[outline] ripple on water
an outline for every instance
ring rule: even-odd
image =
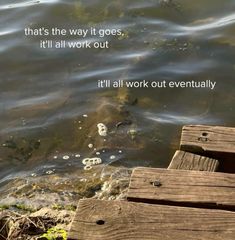
[[[183,25],[175,22],[154,18],[146,18],[145,21],[149,26],[154,25],[152,26],[160,27],[165,29],[165,36],[196,36],[205,37],[211,34],[214,30],[218,29],[222,29],[224,31],[226,28],[235,23],[235,14],[233,13],[232,13],[225,16],[211,17],[207,17],[203,19],[199,19],[195,20],[188,24]]]
[[[171,124],[175,125],[186,124],[196,124],[199,122],[202,124],[215,124],[219,121],[213,118],[214,117],[208,116],[208,110],[197,115],[186,116],[186,115],[176,113],[170,112],[172,113],[161,113],[157,114],[149,112],[145,112],[144,114],[145,118],[150,120],[156,122],[164,124]]]
[[[136,51],[128,52],[130,51],[121,52],[117,55],[112,57],[114,58],[112,59],[123,60],[133,60],[141,58],[144,58],[150,55],[151,55],[152,51],[148,50],[146,51]],[[111,55],[110,56],[111,58]]]
[[[74,81],[80,80],[84,80],[83,81],[92,77],[96,77],[98,80],[98,78],[103,76],[107,74],[110,74],[121,73],[128,68],[127,67],[126,65],[122,65],[124,66],[114,67],[111,68],[109,67],[101,69],[100,68],[91,70],[89,71],[80,72],[73,74],[72,79],[74,79]]]
[[[36,5],[39,4],[48,4],[52,3],[59,2],[59,0],[34,0],[30,1],[25,1],[18,3],[10,3],[2,5],[0,5],[0,10],[8,9],[12,9],[23,8]]]
[[[190,61],[188,60],[184,62],[184,61],[168,65],[161,66],[158,70],[158,73],[171,74],[183,76],[184,75],[194,74],[206,71],[206,70],[214,68],[216,65],[216,61],[215,61],[212,59],[204,59],[199,62],[198,60]]]

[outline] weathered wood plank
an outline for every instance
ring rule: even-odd
[[[184,126],[182,130],[181,141],[180,146],[181,150],[193,152],[198,153],[212,152],[219,153],[231,153],[235,155],[235,128],[222,127],[216,126],[193,125]]]
[[[78,209],[69,234],[68,240],[187,240],[234,240],[235,232],[235,213],[227,211],[179,207],[138,203],[119,201],[82,200],[79,203]]]
[[[180,149],[186,151],[205,156],[213,158],[218,159],[220,163],[219,170],[217,171],[235,173],[235,128],[215,126],[193,125],[184,126],[182,130]]]
[[[203,156],[198,155],[183,151],[176,151],[175,155],[173,157],[168,169],[175,169],[188,170],[207,171],[215,172],[218,168],[219,164],[219,161],[215,159],[210,158]]]
[[[135,168],[131,177],[129,189],[127,195],[128,200],[135,201],[155,203],[160,203],[172,205],[200,207],[206,207],[235,210],[235,175],[231,174],[207,172],[179,170],[146,168]]]

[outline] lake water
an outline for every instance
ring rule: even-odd
[[[130,167],[141,166],[166,167],[179,144],[181,127],[186,124],[205,124],[234,126],[235,120],[234,108],[235,98],[234,80],[235,66],[235,1],[209,0],[190,1],[186,0],[122,0],[118,1],[106,0],[1,0],[0,5],[0,140],[0,191],[10,182],[20,178],[25,179],[40,176],[69,174],[78,169],[83,174],[82,158],[99,155],[105,165]],[[110,48],[101,50],[93,49],[39,49],[39,37],[25,37],[24,32],[25,27],[41,27],[86,28],[93,26],[97,28],[121,28],[123,33],[122,38],[108,37],[102,39],[110,41]],[[217,83],[214,90],[206,88],[194,89],[158,89],[154,88],[142,89],[106,89],[96,87],[99,79],[134,81],[202,81],[211,80]],[[103,122],[110,128],[107,139],[99,139],[96,124]],[[80,38],[72,38],[66,37],[72,41]],[[86,175],[92,174],[86,171]]]

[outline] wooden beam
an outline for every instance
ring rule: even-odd
[[[188,126],[184,126],[182,130],[181,140],[180,145],[180,149],[184,151],[191,152],[197,154],[206,156],[211,158],[218,159],[220,163],[219,171],[226,172],[235,173],[235,128],[227,127],[214,126],[194,125],[190,125]]]
[[[213,152],[215,153],[232,154],[235,156],[235,128],[223,127],[215,126],[193,125],[184,126],[182,130],[181,141],[180,146],[181,150],[193,152],[198,153]]]
[[[235,232],[235,213],[233,212],[219,210],[201,209],[148,204],[119,201],[81,200],[79,203],[78,209],[69,234],[68,240],[164,240],[222,240],[234,240]]]
[[[215,159],[210,158],[203,156],[198,155],[183,151],[176,151],[175,155],[173,157],[168,169],[175,169],[188,170],[207,171],[213,172],[217,171],[219,165],[219,161]]]
[[[235,175],[231,174],[207,172],[179,170],[164,169],[148,168],[135,168],[131,177],[129,189],[127,195],[127,199],[132,201],[154,203],[182,206],[203,207],[225,209],[235,210]]]

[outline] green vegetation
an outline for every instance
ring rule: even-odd
[[[17,209],[20,210],[28,212],[34,212],[37,210],[32,208],[33,207],[27,206],[24,204],[15,204],[17,205],[13,205],[12,207]]]
[[[0,211],[6,210],[9,209],[9,205],[0,205]]]
[[[0,205],[0,211],[11,209],[19,210],[22,211],[31,213],[36,211],[37,210],[29,206],[27,206],[24,204],[15,204],[11,205],[3,204],[5,205]]]
[[[64,206],[59,204],[54,204],[52,207],[53,210],[65,210],[72,211],[76,211],[77,207],[74,205],[68,205]]]
[[[57,228],[58,227],[54,227],[54,228],[47,229],[49,230],[40,237],[39,236],[39,240],[67,240],[67,232],[65,230]]]

